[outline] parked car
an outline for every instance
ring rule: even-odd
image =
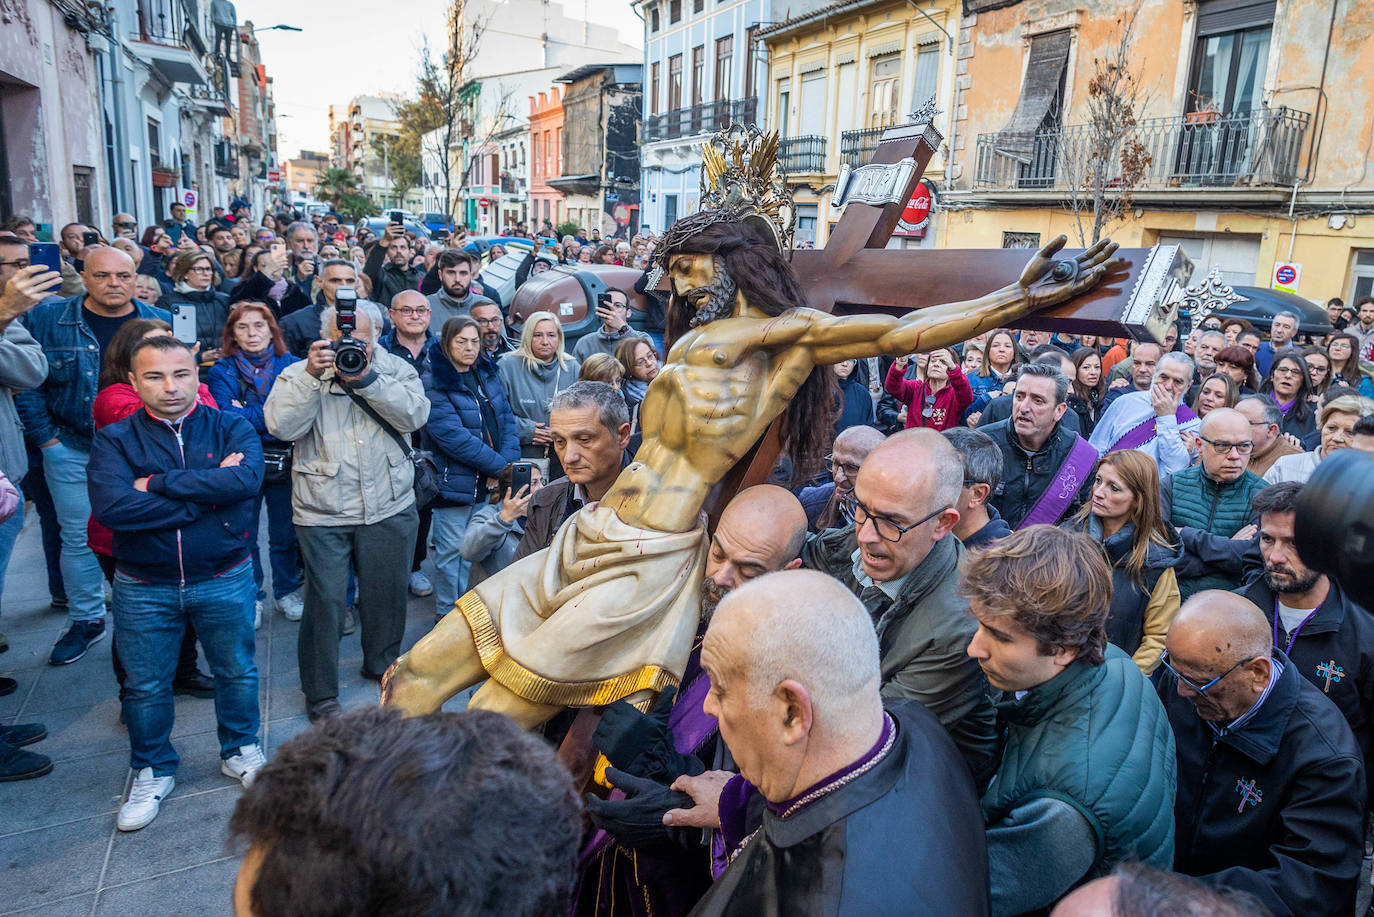
[[[447,214],[435,212],[425,212],[420,215],[420,220],[426,227],[432,235],[439,233],[451,234],[455,222]]]
[[[358,228],[365,228],[379,237],[383,234],[389,222],[386,212],[382,216],[370,217],[358,223]],[[417,222],[408,215],[403,222],[404,229],[427,241],[431,238],[431,234],[424,224]]]

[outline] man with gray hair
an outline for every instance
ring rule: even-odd
[[[551,402],[549,426],[555,452],[565,472],[564,476],[548,483],[531,498],[523,536],[515,554],[515,561],[548,547],[561,524],[585,505],[599,501],[614,483],[627,461],[626,449],[630,435],[629,415],[624,399],[612,386],[602,382],[580,381],[557,393]]]
[[[1205,379],[1216,371],[1216,355],[1228,345],[1224,332],[1216,330],[1206,330],[1199,334],[1195,343],[1193,357],[1195,364],[1194,386],[1189,390],[1187,400],[1192,401],[1197,389]]]
[[[963,484],[957,508],[960,515],[952,533],[970,550],[980,549],[1011,533],[1011,529],[995,507],[988,502],[1001,486],[1004,459],[1002,452],[995,441],[984,432],[963,427],[954,427],[942,433],[963,459]]]
[[[967,600],[958,595],[959,567],[966,550],[950,533],[958,521],[963,465],[950,443],[934,430],[914,428],[892,435],[867,456],[843,505],[851,524],[810,536],[802,553],[803,566],[829,573],[862,601],[876,625],[881,655],[881,693],[885,699],[918,699],[940,720],[964,756],[980,788],[996,766],[995,717],[982,671],[964,653],[974,628]]]
[[[1262,478],[1279,458],[1302,452],[1302,448],[1291,439],[1280,434],[1284,416],[1275,402],[1267,395],[1244,395],[1234,407],[1249,420],[1253,445],[1247,469]]]
[[[770,573],[739,587],[722,601],[702,643],[702,665],[712,681],[703,709],[717,718],[721,734],[740,769],[739,776],[715,772],[677,779],[673,787],[693,796],[694,809],[670,811],[664,821],[671,824],[698,808],[715,809],[731,864],[693,911],[694,915],[887,914],[921,912],[978,916],[988,914],[986,848],[973,785],[954,745],[929,710],[907,699],[884,706],[878,644],[866,609],[835,580],[810,570]],[[748,803],[759,794],[768,806]]]
[[[1273,361],[1279,352],[1291,347],[1299,326],[1300,319],[1297,313],[1286,309],[1275,314],[1271,321],[1270,340],[1261,344],[1255,356],[1256,367],[1262,377],[1268,377]]]
[[[421,428],[428,419],[430,405],[418,375],[408,363],[375,345],[382,326],[381,308],[368,300],[357,301],[355,338],[364,344],[369,360],[358,375],[345,375],[336,370],[334,344],[340,337],[332,293],[329,306],[322,309],[315,327],[321,338],[310,345],[307,358],[286,368],[278,377],[263,408],[267,430],[280,440],[294,442],[293,515],[302,554],[304,577],[304,610],[297,644],[301,681],[311,722],[338,715],[338,645],[350,564],[356,570],[364,678],[378,680],[399,654],[404,633],[407,583],[418,520],[413,489],[413,468],[398,438]]]
[[[1186,354],[1171,352],[1160,357],[1149,390],[1127,392],[1112,402],[1095,427],[1088,441],[1102,454],[1123,449],[1137,449],[1156,462],[1161,480],[1188,467],[1191,461],[1188,443],[1201,424],[1199,418],[1182,400],[1192,382],[1194,362]]]
[[[987,501],[1013,530],[1036,524],[1055,524],[1078,509],[1088,497],[1097,452],[1077,433],[1069,429],[1062,418],[1075,415],[1067,409],[1068,378],[1057,364],[1033,363],[1021,366],[1011,400],[1011,416],[1006,420],[978,428],[996,443],[1004,457],[1000,489],[992,489]]]

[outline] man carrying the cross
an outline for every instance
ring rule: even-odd
[[[1160,358],[1149,391],[1127,392],[1112,402],[1094,429],[1089,441],[1101,455],[1121,449],[1137,449],[1156,461],[1161,480],[1188,467],[1191,461],[1189,449],[1180,433],[1195,433],[1200,423],[1199,418],[1182,400],[1193,380],[1193,362],[1186,354],[1170,352]]]
[[[1115,265],[1116,244],[1103,240],[1072,260],[1053,260],[1066,241],[1062,236],[1035,254],[1016,282],[976,300],[922,309],[899,318],[882,315],[833,316],[798,306],[806,300],[770,222],[755,212],[725,207],[684,218],[666,235],[661,263],[671,283],[668,362],[642,401],[643,443],[636,458],[598,504],[585,507],[562,527],[549,550],[522,559],[458,599],[457,609],[396,663],[383,685],[383,701],[415,714],[432,711],[457,692],[486,678],[471,704],[509,714],[528,727],[541,723],[563,706],[604,705],[623,698],[645,710],[657,692],[677,681],[685,667],[697,626],[705,539],[700,513],[713,488],[779,417],[784,447],[802,470],[819,464],[833,406],[833,362],[882,354],[900,355],[949,345],[1092,289]]]
[[[1362,855],[1366,789],[1361,751],[1339,710],[1273,642],[1269,620],[1251,601],[1231,593],[1204,590],[1185,602],[1169,628],[1158,691],[1173,729],[1178,762],[1175,807],[1175,870],[1214,886],[1235,888],[1256,896],[1272,914],[1353,914]]]

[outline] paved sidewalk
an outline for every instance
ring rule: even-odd
[[[121,724],[108,637],[72,666],[48,666],[49,649],[65,628],[65,614],[51,610],[35,514],[29,511],[6,576],[0,629],[9,637],[10,650],[0,656],[0,673],[19,680],[18,691],[0,699],[0,723],[42,722],[49,737],[29,748],[54,758],[54,772],[35,780],[0,784],[0,914],[40,914],[46,917],[109,915],[146,917],[232,914],[231,893],[240,858],[226,846],[226,826],[242,787],[220,773],[213,700],[177,697],[174,740],[182,759],[175,789],[150,827],[127,835],[116,830],[114,817],[129,780],[127,736]],[[258,638],[262,740],[269,760],[277,747],[308,725],[299,686],[296,647],[297,625],[267,611]],[[377,703],[377,684],[360,678],[361,652],[357,633],[344,638],[340,646],[341,703],[347,708]],[[409,647],[433,625],[433,596],[410,599],[405,646]],[[448,707],[462,709],[457,698]]]

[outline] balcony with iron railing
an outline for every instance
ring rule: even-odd
[[[869,163],[878,146],[882,134],[890,128],[877,126],[876,128],[859,129],[842,132],[840,136],[840,153],[842,161],[852,167],[857,167]]]
[[[827,171],[826,156],[827,138],[819,135],[804,135],[779,139],[778,159],[784,171],[790,176],[806,174],[822,174]]]
[[[1312,116],[1307,113],[1282,107],[1230,113],[1197,112],[1178,117],[1143,120],[1105,156],[1117,173],[1120,169],[1122,147],[1127,144],[1129,156],[1144,172],[1131,187],[1144,190],[1290,186],[1302,178],[1302,152]],[[1082,187],[1088,179],[1096,141],[1092,125],[1080,124],[1030,135],[987,133],[978,135],[976,150],[975,187],[992,190],[1066,190]],[[1108,179],[1114,185],[1125,183],[1121,177]]]
[[[228,178],[237,178],[239,174],[239,165],[238,154],[231,140],[222,139],[215,142],[213,147],[214,157],[214,171],[217,176]]]
[[[733,123],[752,123],[756,118],[757,100],[754,96],[741,99],[707,102],[648,117],[644,120],[643,141],[647,143],[711,133],[728,127]]]
[[[202,84],[207,80],[202,58],[207,50],[197,28],[198,14],[195,0],[137,0],[136,21],[133,27],[134,51],[172,83]]]

